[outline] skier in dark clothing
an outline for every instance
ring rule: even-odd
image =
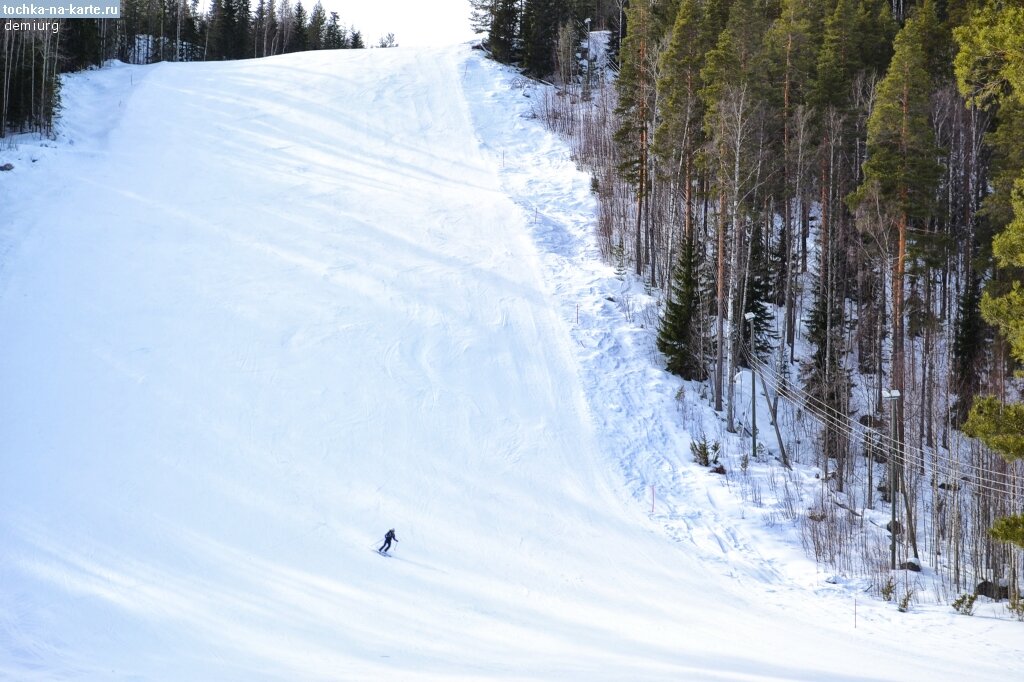
[[[383,545],[378,549],[378,552],[383,553],[390,549],[392,541],[398,542],[395,534],[395,530],[393,528],[386,532]]]

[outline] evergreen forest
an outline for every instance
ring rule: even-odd
[[[29,30],[0,30],[0,139],[13,133],[36,132],[52,136],[54,117],[60,106],[60,74],[98,66],[112,59],[137,65],[163,61],[198,61],[253,58],[308,50],[360,48],[367,47],[359,29],[344,25],[337,12],[327,12],[318,0],[310,9],[300,0],[258,0],[254,8],[251,0],[211,0],[207,10],[200,9],[198,0],[122,0],[120,19],[82,19],[27,22]],[[395,37],[391,33],[379,40],[378,47],[395,47]]]
[[[731,433],[749,433],[749,418],[737,418],[736,377],[751,373],[771,410],[775,433],[759,430],[756,457],[770,451],[783,471],[797,461],[821,472],[816,505],[795,513],[807,549],[821,564],[887,579],[889,569],[934,570],[944,595],[967,591],[1019,600],[1024,536],[1024,407],[1020,376],[1024,350],[1024,6],[1008,0],[473,0],[474,19],[491,56],[553,86],[536,112],[571,142],[577,163],[589,173],[598,204],[598,240],[606,258],[641,282],[659,305],[649,322],[666,368],[686,381],[686,396],[702,395]],[[890,520],[874,534],[865,518],[881,513]],[[604,51],[590,49],[599,35]]]

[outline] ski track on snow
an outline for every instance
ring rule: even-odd
[[[649,501],[652,484],[662,496],[655,518],[666,533],[676,541],[690,544],[707,560],[720,565],[738,580],[743,575],[734,569],[742,561],[759,581],[779,582],[782,578],[717,508],[714,496],[702,494],[707,482],[693,480],[704,473],[681,465],[689,453],[689,435],[667,425],[679,422],[678,406],[673,396],[679,386],[654,366],[658,360],[650,331],[632,325],[615,302],[631,295],[630,284],[617,277],[611,267],[602,263],[593,230],[596,206],[587,186],[588,176],[576,170],[565,145],[541,127],[528,101],[506,77],[508,92],[476,91],[468,99],[515,111],[518,121],[514,128],[492,125],[505,122],[494,115],[478,117],[493,155],[499,155],[503,186],[522,209],[540,251],[549,295],[556,301],[578,347],[575,355],[588,394],[612,401],[589,406],[611,465],[618,467],[637,505]],[[470,69],[488,71],[486,79],[492,78],[493,65],[472,61]],[[543,179],[537,179],[537,168],[549,169]],[[524,127],[534,128],[530,134],[521,134]],[[523,95],[534,89],[528,84]],[[708,502],[696,507],[693,501]]]
[[[997,680],[1024,673],[1016,633],[994,618],[957,619],[932,612],[897,618],[887,605],[866,605],[855,631],[846,602],[798,566],[743,512],[729,483],[690,463],[690,436],[680,426],[679,383],[660,370],[651,332],[629,318],[641,290],[602,265],[592,234],[594,202],[561,141],[543,129],[511,72],[461,47],[317,52],[238,62],[117,67],[67,77],[60,140],[0,152],[18,166],[0,178],[0,619],[0,678],[23,680],[627,680]],[[392,525],[399,536],[390,561],[369,555]]]

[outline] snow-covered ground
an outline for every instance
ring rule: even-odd
[[[658,369],[647,333],[631,317],[633,288],[600,263],[590,234],[593,212],[587,177],[574,169],[564,146],[533,119],[530,92],[513,86],[514,74],[461,47],[303,53],[247,62],[114,67],[67,78],[60,138],[54,144],[28,140],[0,153],[16,169],[0,175],[0,676],[13,680],[1011,680],[1024,678],[1023,627],[989,604],[971,619],[942,606],[907,612],[827,581],[801,553],[790,527],[770,527],[740,504],[739,486],[692,464],[683,419],[701,423],[699,400]],[[383,532],[394,526],[399,540],[390,559],[374,553]]]

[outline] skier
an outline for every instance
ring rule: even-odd
[[[392,541],[398,542],[395,535],[395,531],[393,528],[386,532],[383,545],[378,549],[378,553],[386,553],[390,549]]]

